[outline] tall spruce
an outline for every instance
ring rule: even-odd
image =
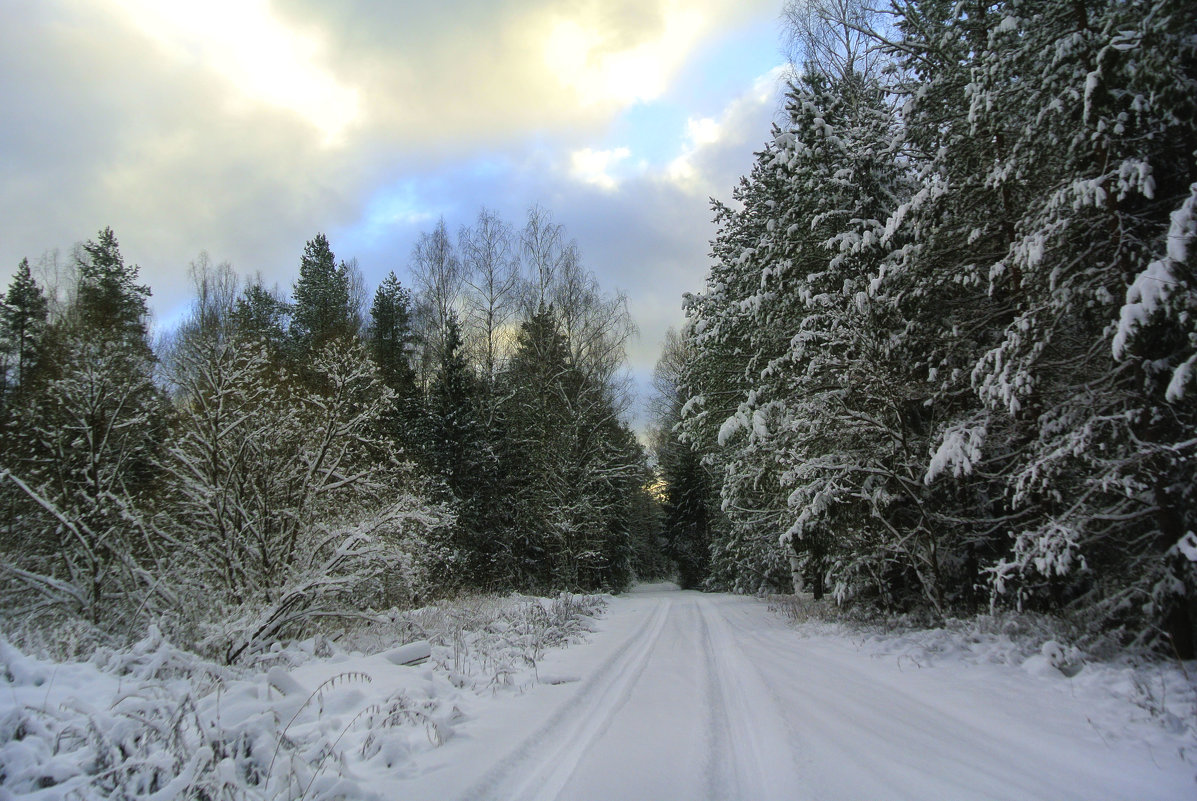
[[[506,437],[502,470],[508,474],[514,516],[511,544],[522,580],[532,586],[592,589],[603,587],[619,589],[631,579],[631,508],[633,495],[642,489],[644,455],[634,437],[620,420],[608,388],[590,377],[574,363],[569,340],[561,331],[552,308],[545,307],[523,324],[515,353],[503,375],[502,387],[505,397],[499,412]]]
[[[170,592],[154,578],[167,550],[139,510],[151,506],[159,476],[154,466],[163,441],[164,407],[162,394],[152,378],[155,362],[146,333],[148,288],[137,282],[138,267],[125,263],[112,229],[106,228],[80,248],[74,304],[47,330],[43,369],[35,390],[23,397],[14,426],[14,444],[3,476],[24,501],[13,510],[27,536],[21,548],[10,554],[17,585],[38,593],[45,601],[38,614],[70,612],[88,621],[97,630],[113,635],[127,634],[132,617],[162,607]]]
[[[393,393],[392,407],[381,419],[387,438],[413,456],[426,452],[427,428],[423,395],[413,363],[418,345],[412,323],[411,293],[400,284],[394,273],[390,272],[377,288],[371,307],[366,335],[370,353],[382,381]]]
[[[351,304],[349,268],[345,263],[338,264],[325,235],[320,233],[306,243],[299,267],[299,275],[293,290],[293,307],[290,330],[300,365],[332,340],[356,334],[356,314]]]
[[[459,323],[455,314],[450,313],[447,323],[441,363],[433,385],[430,401],[431,425],[429,446],[435,468],[455,497],[464,500],[470,497],[479,480],[477,449],[481,443],[477,414],[478,382],[465,358]]]
[[[35,368],[48,317],[48,303],[43,291],[33,278],[28,260],[22,259],[0,307],[0,324],[3,328],[5,360],[3,379],[4,395],[18,389]]]
[[[236,300],[232,313],[234,327],[245,336],[267,343],[275,357],[280,357],[287,344],[287,334],[292,308],[280,294],[265,287],[259,276],[249,282]]]
[[[111,228],[106,226],[95,239],[84,244],[76,261],[79,276],[74,310],[83,326],[93,335],[146,347],[149,287],[137,283],[139,269],[136,265],[126,264],[120,252],[119,244]]]

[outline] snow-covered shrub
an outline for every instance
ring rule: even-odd
[[[0,640],[0,776],[0,797],[81,798],[228,799],[379,798],[368,775],[385,775],[410,753],[439,745],[452,736],[454,712],[445,712],[436,693],[428,691],[428,671],[363,660],[360,671],[325,662],[299,677],[280,667],[261,673],[227,668],[179,650],[154,632],[128,649],[104,649],[88,662],[56,664],[33,659]]]
[[[137,507],[152,494],[153,482],[149,475],[156,446],[154,436],[161,418],[160,400],[151,378],[152,361],[148,353],[120,341],[87,339],[95,334],[68,327],[58,334],[65,339],[46,360],[46,370],[52,372],[20,408],[0,474],[0,481],[11,499],[8,509],[10,530],[20,532],[0,562],[0,588],[6,617],[37,627],[75,626],[74,617],[91,627],[98,636],[118,636],[172,603],[172,592],[159,581],[169,545],[158,538]]]
[[[363,621],[345,633],[338,641],[343,648],[368,652],[381,649],[386,643],[426,638],[433,646],[432,660],[457,686],[491,690],[536,680],[536,665],[546,651],[576,642],[593,629],[591,622],[605,607],[604,596],[563,594],[550,599],[525,596],[467,595],[445,603],[408,610],[393,610],[370,621]]]
[[[395,462],[375,432],[391,398],[361,346],[334,342],[323,349],[308,368],[317,381],[306,386],[273,363],[266,343],[209,331],[178,348],[173,362],[178,412],[173,442],[163,463],[172,491],[164,525],[181,544],[173,575],[182,595],[207,599],[179,619],[180,630],[204,649],[231,662],[270,644],[276,638],[301,631],[311,620],[410,602],[443,580],[454,557],[438,536],[447,523],[444,512],[425,500],[409,466]]]

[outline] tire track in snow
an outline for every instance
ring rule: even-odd
[[[1022,751],[1019,743],[1007,739],[1001,731],[981,731],[960,718],[953,709],[932,698],[915,698],[900,686],[884,685],[861,673],[855,664],[831,663],[803,648],[794,638],[771,636],[751,625],[753,619],[743,608],[729,610],[746,624],[741,627],[741,650],[756,657],[758,672],[780,709],[799,711],[809,731],[819,733],[814,749],[821,774],[812,778],[829,795],[855,794],[861,797],[887,793],[916,795],[926,790],[927,777],[943,786],[941,791],[958,799],[991,798],[990,794],[975,789],[982,776],[1011,787],[1015,798],[1039,798],[1043,788],[1038,784],[1024,784],[1018,765],[1035,764],[1032,751],[1010,766],[993,757],[1009,748]],[[1053,789],[1051,798],[1073,798],[1064,785]],[[851,765],[851,775],[834,775],[846,765]],[[944,764],[953,764],[953,770],[943,770]]]
[[[617,713],[626,703],[636,682],[648,664],[650,655],[665,625],[673,601],[666,600],[660,603],[646,622],[581,684],[573,697],[557,710],[547,722],[463,795],[462,801],[489,799],[496,801],[554,801],[566,785],[589,746],[601,736]]]
[[[732,788],[731,780],[725,768],[725,759],[729,751],[727,740],[728,724],[727,701],[723,694],[714,657],[714,647],[707,623],[696,602],[691,605],[691,611],[697,622],[701,652],[705,655],[703,661],[703,684],[706,760],[704,767],[704,782],[707,788],[706,795],[709,801],[719,801],[730,797]]]
[[[773,695],[754,667],[741,653],[741,648],[718,608],[708,598],[699,598],[696,603],[702,616],[708,643],[708,668],[718,680],[718,696],[709,700],[724,706],[726,721],[724,725],[726,745],[723,754],[732,761],[723,771],[715,771],[719,780],[713,789],[719,797],[751,799],[755,801],[793,801],[801,796],[804,786],[795,764],[790,729],[777,711]]]
[[[846,654],[841,658],[816,651],[777,620],[775,631],[759,628],[760,610],[737,601],[725,605],[725,615],[733,621],[742,653],[760,667],[756,671],[784,711],[808,730],[806,761],[812,795],[829,798],[947,798],[978,801],[1073,800],[1162,797],[1119,787],[1118,776],[1109,776],[1105,793],[1094,795],[1092,784],[1078,783],[1077,776],[1090,776],[1106,768],[1085,755],[1094,753],[1084,748],[1063,752],[1046,747],[1042,737],[1017,719],[1003,721],[997,708],[991,716],[978,716],[978,709],[991,705],[984,697],[965,707],[939,696],[934,687],[908,681],[885,670],[872,670],[875,663],[867,657]]]

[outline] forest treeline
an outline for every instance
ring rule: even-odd
[[[355,262],[337,260],[324,234],[306,242],[290,296],[202,257],[190,267],[195,294],[186,319],[151,346],[147,302],[150,292],[108,228],[78,248],[45,288],[23,260],[0,306],[0,505],[0,602],[7,632],[56,640],[60,651],[139,636],[153,623],[180,644],[233,662],[331,618],[349,618],[467,590],[619,590],[634,578],[667,570],[656,550],[657,517],[644,450],[624,421],[624,343],[634,330],[623,297],[603,292],[563,228],[536,206],[520,231],[485,209],[454,239],[443,221],[420,237],[409,262],[414,287],[406,288],[391,272],[370,297]]]
[[[847,604],[940,617],[1003,607],[1064,613],[1091,632],[1159,646],[1172,653],[1193,657],[1197,600],[1197,30],[1192,4],[1178,0],[906,1],[872,12],[867,3],[836,0],[789,5],[799,63],[780,123],[727,204],[716,203],[712,264],[703,290],[685,298],[687,325],[668,345],[656,375],[664,400],[658,449],[667,487],[667,526],[685,583],[746,590],[789,589],[793,581]]]

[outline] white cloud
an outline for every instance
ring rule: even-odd
[[[138,263],[163,319],[189,296],[184,269],[201,249],[285,288],[291,284],[304,241],[324,230],[341,256],[359,256],[370,281],[406,264],[412,238],[434,214],[460,225],[481,205],[503,205],[514,222],[533,201],[550,206],[578,239],[604,285],[626,288],[644,335],[633,355],[637,371],[650,365],[663,325],[676,323],[679,292],[702,285],[709,217],[706,195],[726,196],[767,134],[768,109],[760,103],[694,117],[681,153],[691,180],[671,180],[664,167],[648,168],[637,159],[649,149],[617,124],[619,112],[655,97],[685,103],[672,86],[696,55],[744,22],[774,19],[780,0],[448,0],[436,3],[381,3],[373,0],[107,0],[41,0],[16,4],[12,24],[0,26],[0,73],[21,79],[0,82],[0,150],[7,158],[0,174],[0,269],[12,270],[20,259],[85,238],[112,224],[127,258]],[[562,70],[546,68],[546,51],[555,48]]]
[[[787,74],[785,65],[779,65],[756,79],[751,89],[727,105],[717,118],[688,118],[686,139],[679,154],[666,167],[664,172],[666,179],[685,191],[706,196],[727,191],[720,183],[722,177],[710,169],[713,154],[724,148],[741,146],[750,140],[764,140],[767,129],[755,129],[764,113],[770,115],[776,106],[778,90],[782,79]]]
[[[712,118],[691,118],[687,120],[687,134],[689,141],[695,145],[707,145],[718,141],[722,132],[720,124]]]
[[[584,107],[609,103],[621,105],[656,99],[665,91],[672,77],[710,27],[713,18],[693,7],[672,0],[661,10],[662,22],[653,36],[634,43],[618,41],[616,31],[604,30],[602,8],[596,5],[581,14],[555,20],[545,38],[543,49],[545,65],[563,85],[572,89]]]
[[[587,148],[575,151],[571,154],[570,165],[570,173],[576,179],[599,187],[606,190],[615,190],[619,182],[611,173],[612,168],[630,156],[630,150],[625,147],[608,150],[596,150]]]
[[[125,12],[128,21],[158,44],[176,62],[192,63],[222,76],[246,98],[294,112],[320,131],[326,145],[342,144],[346,131],[360,118],[360,91],[339,81],[322,61],[325,45],[313,35],[292,30],[270,12],[268,0],[110,0],[113,5]]]

